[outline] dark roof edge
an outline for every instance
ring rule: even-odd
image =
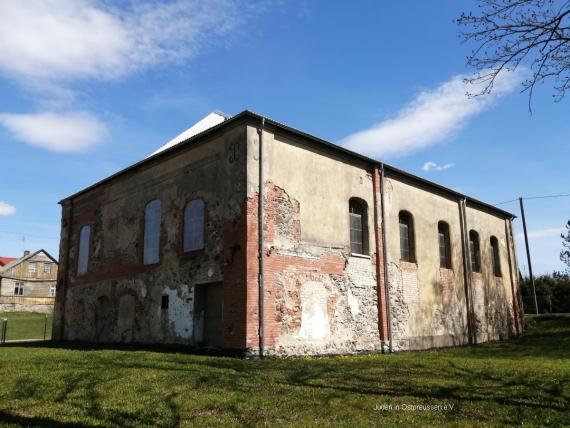
[[[210,135],[225,127],[247,117],[259,120],[265,117],[265,124],[273,126],[302,137],[325,146],[334,151],[338,152],[374,165],[383,166],[385,170],[404,177],[458,198],[465,199],[467,203],[485,208],[494,212],[499,213],[509,218],[515,218],[516,216],[509,212],[492,205],[470,197],[461,193],[436,183],[377,160],[347,149],[310,134],[261,115],[249,110],[244,110],[238,114],[224,121],[169,148],[154,155],[144,159],[92,185],[61,200],[60,204],[66,201],[74,198],[117,177],[135,169],[145,164],[187,147],[188,144]]]

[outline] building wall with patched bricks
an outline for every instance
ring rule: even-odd
[[[62,228],[54,332],[58,340],[174,344],[241,351],[252,356],[259,353],[261,345],[266,355],[312,355],[421,349],[504,338],[521,331],[512,225],[508,214],[470,201],[464,210],[458,194],[341,149],[269,120],[263,128],[263,247],[259,248],[259,152],[261,117],[245,112],[238,118],[133,167],[62,202]],[[182,250],[184,204],[196,197],[205,201],[204,250],[188,253]],[[143,263],[144,207],[153,199],[161,200],[160,262],[149,266]],[[412,214],[415,243],[414,261],[401,261],[398,214],[402,209]],[[365,208],[362,252],[351,252],[349,209],[351,198]],[[465,236],[472,227],[481,235],[482,273],[470,273]],[[439,221],[445,221],[450,227],[451,266],[441,268],[437,234]],[[79,235],[83,225],[91,226],[87,272],[78,274]],[[492,275],[488,237],[496,236],[500,243],[502,276]],[[260,253],[263,261],[263,319],[260,310]]]
[[[62,268],[58,281],[54,334],[58,340],[76,340],[98,342],[128,342],[197,345],[204,340],[204,323],[214,325],[214,320],[205,320],[205,306],[219,310],[216,345],[231,349],[243,349],[245,341],[245,307],[246,303],[245,266],[245,127],[237,125],[218,133],[186,150],[163,154],[157,159],[63,202],[61,261]],[[187,203],[200,198],[205,204],[204,235],[204,249],[188,252],[183,251],[184,211]],[[151,265],[143,264],[145,206],[154,199],[161,202],[159,262]],[[90,226],[88,265],[85,273],[78,273],[79,240],[81,227]],[[196,308],[202,304],[199,314]]]
[[[376,223],[373,168],[362,162],[351,162],[325,151],[320,151],[306,145],[306,141],[266,128],[264,132],[264,280],[265,288],[263,333],[266,353],[279,355],[349,353],[382,350],[383,339],[379,327],[379,317],[377,263],[375,227]],[[248,129],[248,201],[251,207],[248,222],[250,244],[249,261],[257,258],[259,185],[259,133],[257,127],[251,125]],[[366,204],[368,230],[366,234],[367,248],[365,254],[353,255],[350,250],[349,233],[349,200],[356,197]],[[257,329],[259,321],[257,266],[254,262],[248,284],[248,301],[253,302],[248,313],[248,324],[253,327],[248,345],[252,353],[257,352],[259,344]]]

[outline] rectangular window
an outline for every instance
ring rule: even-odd
[[[50,285],[49,292],[49,296],[51,297],[55,297],[56,293],[56,287],[57,286],[53,285],[51,287]]]
[[[51,273],[51,264],[49,263],[44,263],[44,273],[49,274]]]
[[[447,268],[447,257],[446,238],[445,233],[441,232],[438,233],[439,247],[440,263],[440,267],[445,268]]]
[[[360,214],[350,213],[350,236],[351,252],[358,254],[363,254],[363,248],[362,217]]]
[[[14,295],[19,296],[23,296],[24,294],[24,282],[17,281],[16,283],[15,281]]]
[[[145,208],[144,244],[143,253],[143,264],[148,265],[158,263],[160,259],[160,235],[161,213],[161,202],[158,200],[150,201]]]
[[[88,268],[89,249],[90,241],[90,226],[86,225],[81,228],[80,232],[79,243],[78,260],[78,264],[77,273],[80,275],[86,273]]]
[[[34,262],[30,262],[28,265],[28,272],[31,273],[36,273],[36,263]]]
[[[187,252],[202,249],[204,248],[204,202],[200,199],[195,199],[187,204],[184,213],[184,228],[183,232],[184,236],[184,251]]]
[[[169,306],[169,296],[167,295],[163,295],[161,301],[161,309],[163,310],[167,310]]]
[[[400,237],[401,259],[404,261],[410,261],[410,253],[409,232],[409,228],[408,224],[400,222]]]

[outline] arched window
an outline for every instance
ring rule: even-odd
[[[153,264],[159,262],[160,231],[161,215],[161,202],[158,200],[154,200],[146,204],[145,211],[144,237],[143,260],[145,265]]]
[[[499,277],[503,276],[502,275],[501,270],[500,259],[499,244],[498,240],[495,236],[491,236],[490,241],[491,248],[492,254],[492,264],[494,276]]]
[[[471,262],[472,272],[481,272],[481,263],[480,252],[479,235],[474,229],[469,232],[469,243]]]
[[[85,224],[80,230],[79,239],[78,254],[78,258],[77,273],[80,275],[86,273],[88,269],[89,254],[90,236],[90,226]]]
[[[184,252],[187,252],[202,249],[204,248],[204,202],[200,199],[195,199],[188,203],[185,208],[184,213],[183,245]]]
[[[408,262],[415,262],[415,249],[414,232],[413,219],[410,213],[404,211],[400,211],[399,216],[400,245],[401,255],[401,260]]]
[[[449,227],[448,223],[441,221],[438,224],[438,235],[439,249],[440,263],[440,267],[450,269],[452,268],[451,255],[451,247]]]
[[[367,206],[365,202],[356,198],[351,198],[349,202],[349,216],[350,238],[350,243],[351,253],[360,254],[368,254],[368,245]]]

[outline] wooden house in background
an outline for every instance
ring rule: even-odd
[[[52,313],[55,300],[58,265],[57,260],[44,250],[39,250],[33,253],[25,251],[23,257],[15,259],[2,258],[10,262],[0,267],[0,312],[29,312]]]

